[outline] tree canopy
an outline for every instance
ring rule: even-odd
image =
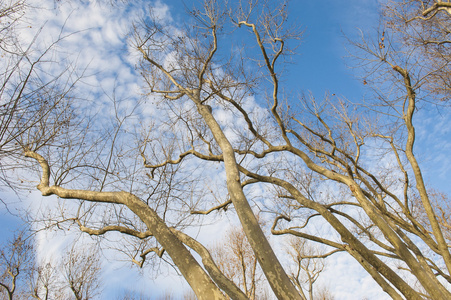
[[[451,270],[449,198],[428,185],[416,152],[418,112],[422,109],[447,107],[449,99],[449,36],[450,3],[442,1],[389,1],[381,7],[380,30],[349,41],[350,63],[369,92],[365,99],[350,101],[343,95],[327,94],[321,98],[285,85],[286,66],[296,59],[303,33],[302,27],[289,19],[289,4],[281,1],[237,1],[229,3],[207,0],[186,7],[186,19],[182,26],[156,8],[149,8],[129,24],[128,50],[135,67],[136,82],[140,82],[139,96],[122,92],[108,96],[109,103],[100,103],[98,95],[77,95],[76,85],[87,76],[68,66],[59,74],[37,73],[36,80],[30,83],[35,67],[55,44],[64,46],[65,32],[35,59],[26,51],[20,54],[15,67],[26,61],[25,73],[9,68],[0,95],[5,108],[0,150],[10,162],[38,172],[27,174],[27,180],[40,180],[37,189],[45,196],[57,196],[61,205],[46,214],[46,226],[67,229],[75,225],[81,232],[100,238],[120,234],[125,237],[113,247],[125,253],[140,267],[159,260],[169,263],[184,277],[199,299],[247,299],[255,296],[256,289],[245,282],[264,277],[276,299],[305,299],[313,297],[312,285],[322,268],[320,262],[309,269],[310,262],[344,252],[355,260],[392,299],[450,299]],[[201,235],[197,236],[192,229],[215,225],[214,215],[225,214],[237,220],[243,233],[230,240],[242,263],[242,277],[234,277]],[[293,248],[284,255],[275,250],[272,240],[280,239],[288,235]],[[300,272],[306,272],[309,284],[300,282]],[[261,272],[261,277],[249,276],[249,272]]]

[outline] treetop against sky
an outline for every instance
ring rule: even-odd
[[[421,299],[423,292],[438,300],[448,296],[451,264],[448,183],[450,160],[448,86],[449,55],[444,31],[450,22],[446,1],[293,1],[289,3],[231,1],[227,10],[224,2],[159,1],[127,2],[67,1],[31,3],[25,14],[17,23],[18,44],[27,52],[2,50],[9,59],[1,62],[11,79],[3,81],[2,102],[13,103],[2,135],[2,169],[11,186],[18,186],[18,195],[4,187],[1,225],[7,228],[16,227],[9,213],[22,216],[25,209],[35,234],[37,261],[41,262],[65,252],[75,241],[81,245],[99,242],[104,256],[101,299],[110,299],[132,290],[155,298],[178,284],[177,295],[183,295],[191,286],[199,298],[223,297],[222,292],[235,299],[270,296],[282,299],[309,299],[328,289],[335,299],[363,298],[376,299]],[[225,261],[245,260],[252,275]]]

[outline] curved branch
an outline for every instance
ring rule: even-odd
[[[273,94],[272,96],[273,100],[273,104],[271,108],[271,111],[277,122],[281,130],[281,133],[286,143],[291,144],[286,134],[286,130],[282,120],[277,110],[278,106],[278,92],[279,84],[277,76],[275,72],[274,66],[277,58],[279,57],[283,50],[284,42],[280,39],[275,39],[280,42],[281,42],[281,46],[272,61],[271,63],[262,40],[258,31],[255,24],[249,23],[246,21],[240,21],[238,24],[239,26],[244,25],[251,28],[256,38],[258,46],[259,46],[265,62],[266,66],[269,71],[271,78],[273,82]]]
[[[165,250],[164,248],[153,247],[148,249],[147,250],[140,254],[141,260],[141,261],[136,260],[133,256],[132,261],[132,262],[138,265],[139,268],[142,268],[146,260],[147,255],[152,252],[155,252],[158,257],[161,258],[162,258],[163,254],[164,254]]]
[[[363,257],[367,263],[368,263],[386,278],[400,291],[408,298],[415,299],[421,299],[417,292],[409,285],[397,274],[383,262],[348,230],[326,207],[316,202],[310,200],[305,197],[290,183],[279,178],[261,175],[249,171],[241,166],[239,166],[241,171],[247,176],[260,180],[262,182],[272,183],[285,189],[294,196],[296,200],[306,207],[313,209],[320,213],[324,218],[340,235],[343,242],[348,244],[358,252],[359,256]],[[409,257],[411,260],[413,257]],[[407,249],[403,244],[405,249]]]
[[[451,254],[444,238],[443,233],[437,219],[437,217],[431,204],[424,182],[422,173],[413,151],[415,139],[415,128],[413,124],[413,117],[416,105],[416,95],[411,83],[410,75],[408,71],[398,66],[394,66],[393,69],[403,77],[408,100],[408,104],[407,111],[404,115],[404,120],[408,133],[406,145],[406,156],[410,163],[416,180],[416,186],[419,193],[424,208],[429,220],[435,238],[437,242],[440,253],[444,260],[449,273],[451,274]]]
[[[209,81],[210,85],[210,87],[215,94],[216,94],[222,99],[232,104],[243,116],[248,126],[248,128],[251,132],[252,134],[269,147],[271,147],[272,146],[269,141],[267,141],[264,137],[260,135],[254,127],[252,122],[249,117],[248,113],[243,109],[244,108],[231,98],[226,96],[223,94],[213,86],[213,82]]]
[[[291,219],[283,215],[280,215],[275,218],[273,225],[271,228],[271,233],[274,235],[282,235],[289,234],[304,238],[335,248],[339,251],[345,251],[344,245],[339,243],[334,242],[330,240],[316,236],[304,233],[290,229],[276,230],[277,225],[280,220],[283,219],[287,221],[291,221]]]
[[[428,18],[428,19],[434,16],[438,13],[439,10],[446,10],[448,13],[449,14],[448,10],[451,9],[451,3],[449,2],[437,1],[437,2],[433,4],[430,8],[427,9],[422,12],[423,17],[427,17],[428,14],[433,13],[433,15],[429,17]]]
[[[95,235],[97,236],[102,235],[108,232],[118,232],[139,238],[140,239],[145,239],[154,235],[148,230],[144,232],[142,232],[131,229],[127,227],[116,225],[112,225],[106,226],[100,229],[95,229],[89,228],[83,225],[80,221],[81,220],[76,219],[75,221],[77,222],[81,231],[89,234],[90,235]]]
[[[226,211],[229,205],[232,204],[232,200],[230,198],[229,200],[217,206],[213,207],[206,211],[191,211],[191,214],[198,214],[207,215],[213,211],[217,210],[224,209],[224,211]]]
[[[201,71],[199,72],[198,76],[199,80],[199,84],[198,89],[200,89],[203,83],[203,77],[205,73],[208,66],[213,58],[214,55],[217,50],[217,42],[216,25],[212,25],[211,29],[212,29],[213,40],[214,42],[213,48],[210,52],[209,55],[205,61]]]
[[[147,159],[145,156],[143,151],[141,151],[141,156],[143,159],[145,168],[150,168],[152,173],[147,175],[152,179],[154,178],[154,173],[157,168],[163,167],[167,165],[172,165],[179,164],[186,157],[190,155],[194,155],[194,156],[203,160],[210,161],[214,161],[219,162],[223,161],[223,156],[221,155],[213,155],[215,154],[206,155],[196,151],[192,149],[180,154],[179,153],[179,158],[175,160],[173,160],[169,159],[161,163],[153,165],[147,163]]]

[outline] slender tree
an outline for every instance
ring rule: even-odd
[[[320,290],[323,294],[315,293],[314,290],[314,284],[325,267],[324,257],[317,255],[318,251],[306,242],[308,241],[291,237],[288,241],[288,246],[286,250],[290,257],[294,267],[293,271],[290,273],[290,277],[300,292],[306,291],[307,295],[303,294],[302,296],[306,299],[312,300],[318,298],[326,298],[327,294],[327,290]],[[319,296],[314,298],[314,294]]]
[[[34,254],[33,247],[29,239],[24,232],[20,232],[10,241],[5,241],[0,251],[0,294],[2,298],[11,300],[16,298],[19,294],[24,293],[24,286],[23,282],[25,282],[34,261]]]
[[[62,272],[65,278],[65,282],[72,293],[76,300],[88,300],[94,298],[99,293],[100,285],[100,271],[101,269],[100,258],[98,254],[98,250],[94,248],[88,249],[85,247],[82,249],[73,246],[66,254],[63,259],[62,268]]]
[[[243,292],[247,299],[262,299],[264,290],[263,289],[265,283],[262,280],[261,275],[261,271],[258,269],[257,260],[241,228],[238,227],[232,228],[227,232],[227,236],[221,241],[221,244],[216,245],[212,251],[213,258],[218,262],[218,266],[222,273],[236,284]]]

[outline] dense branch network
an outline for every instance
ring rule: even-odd
[[[287,20],[285,6],[263,5],[261,9],[251,0],[248,7],[241,5],[236,10],[224,9],[214,1],[206,1],[203,9],[190,12],[197,25],[181,33],[154,20],[144,20],[142,26],[135,25],[135,47],[141,56],[140,69],[151,95],[158,96],[166,110],[161,127],[156,126],[138,138],[138,144],[131,152],[143,161],[142,168],[133,173],[132,186],[127,192],[122,189],[106,190],[114,147],[109,148],[107,168],[90,168],[104,171],[100,188],[73,189],[65,187],[56,180],[52,186],[50,160],[39,153],[40,147],[25,148],[25,156],[39,163],[42,172],[38,188],[44,196],[54,195],[66,199],[75,199],[128,209],[140,225],[123,222],[124,212],[116,213],[117,224],[89,225],[89,217],[72,218],[82,232],[98,236],[110,233],[120,233],[141,240],[155,239],[157,245],[140,247],[132,259],[141,268],[149,254],[154,253],[161,258],[167,254],[200,299],[226,298],[245,299],[255,292],[244,283],[244,292],[218,266],[207,247],[183,232],[190,220],[222,212],[236,215],[258,263],[274,293],[280,299],[312,299],[312,286],[301,285],[300,274],[302,269],[307,273],[311,285],[323,267],[304,262],[345,253],[351,255],[393,299],[423,299],[423,291],[416,290],[409,282],[409,278],[416,278],[428,296],[434,299],[451,299],[450,293],[442,279],[450,283],[451,263],[449,232],[449,221],[445,212],[439,218],[435,203],[424,183],[423,174],[414,154],[415,130],[413,119],[419,99],[417,95],[433,74],[416,76],[417,69],[406,67],[397,60],[402,53],[388,44],[389,34],[384,32],[373,49],[368,43],[356,44],[397,88],[396,100],[378,94],[380,102],[368,109],[368,105],[351,110],[346,100],[330,96],[321,101],[305,96],[289,100],[290,105],[284,103],[281,62],[290,52],[289,43],[300,38],[300,33],[282,30]],[[276,236],[291,236],[300,241],[308,240],[322,246],[320,253],[302,254],[297,261],[296,272],[288,274],[273,250],[256,215],[255,210],[263,211],[272,224],[271,233]],[[223,34],[226,30],[225,20],[232,20],[233,30],[250,37],[246,42],[257,47],[249,47],[253,60],[236,59],[233,53],[228,58]],[[437,1],[414,18],[424,21],[431,20],[449,7],[449,3]],[[201,184],[208,181],[222,184],[224,195],[217,197]],[[404,276],[391,266],[393,262],[400,263],[408,275]],[[260,189],[261,200],[252,200],[253,187]],[[379,124],[377,109],[391,125]],[[318,221],[327,228],[328,232],[314,231]],[[187,247],[198,254],[202,261],[197,262]],[[296,99],[300,101],[299,110],[291,108]],[[222,172],[210,178],[195,178],[211,176],[217,168]],[[252,69],[247,61],[259,63]],[[393,163],[388,167],[383,164],[384,159]],[[182,184],[174,183],[180,176]],[[201,175],[197,168],[209,175]]]

